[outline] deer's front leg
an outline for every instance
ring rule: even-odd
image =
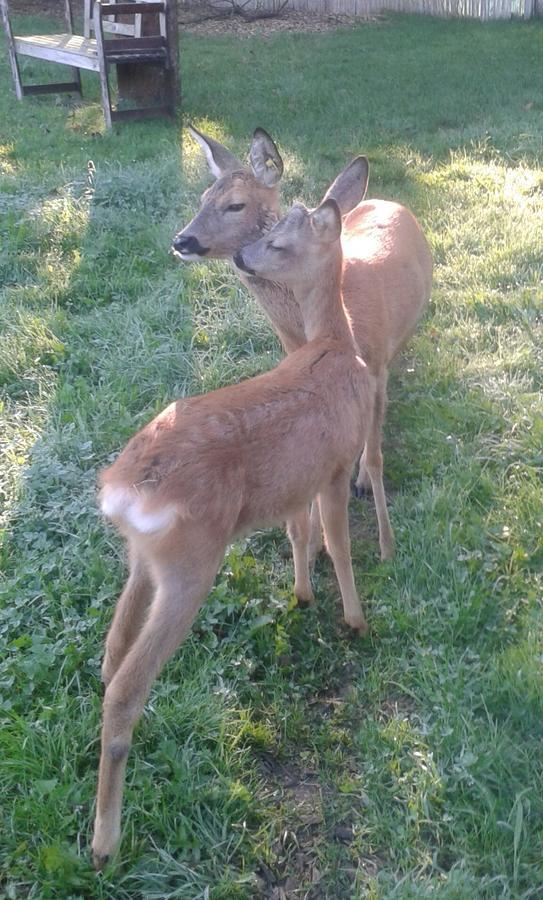
[[[309,562],[310,516],[308,507],[305,507],[295,515],[290,518],[287,523],[287,532],[292,545],[295,577],[294,592],[299,601],[304,604],[311,604],[315,601],[310,579]]]
[[[333,482],[321,491],[319,498],[320,507],[327,549],[331,557],[339,584],[343,602],[345,622],[355,631],[364,636],[368,629],[356,588],[352,566],[348,513],[348,503],[350,491],[350,473],[346,471],[337,475]]]

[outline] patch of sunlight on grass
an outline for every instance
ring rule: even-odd
[[[31,405],[26,407],[8,400],[0,402],[0,543],[9,536],[8,525],[12,522],[21,493],[32,449],[43,433],[48,418],[50,398],[53,396],[56,379],[52,374],[47,379],[42,379],[38,396],[33,396]]]
[[[500,682],[502,690],[507,691],[521,703],[531,706],[533,710],[543,711],[543,631],[540,622],[532,624],[524,640],[504,650],[496,660],[496,680]]]
[[[51,243],[61,243],[67,234],[73,239],[80,237],[87,227],[90,213],[89,204],[86,197],[79,198],[72,195],[71,187],[68,187],[68,192],[59,197],[46,199],[40,204],[28,210],[27,218],[35,221],[41,236],[48,238]]]
[[[0,317],[0,330],[3,336],[0,346],[0,387],[4,398],[0,406],[0,502],[2,509],[1,522],[6,525],[16,507],[32,449],[41,436],[49,417],[49,409],[56,393],[58,378],[56,367],[64,358],[67,352],[64,344],[50,328],[51,316],[38,315],[31,311],[11,305]]]
[[[0,384],[5,384],[11,374],[18,378],[30,379],[32,368],[43,365],[49,366],[56,365],[64,357],[66,350],[64,343],[58,339],[49,326],[45,317],[21,308],[12,309],[4,322],[0,316],[0,322],[4,336],[0,350]]]
[[[528,168],[521,166],[514,169],[507,169],[505,174],[504,193],[504,199],[524,209],[528,206],[540,204],[543,196],[543,173],[538,169]]]
[[[80,105],[76,105],[73,110],[71,115],[66,119],[66,130],[80,134],[86,137],[98,137],[106,134],[105,122],[102,107],[99,103],[93,104],[85,103]]]
[[[430,211],[430,231],[436,259],[436,286],[455,291],[455,304],[459,298],[458,291],[466,291],[461,302],[470,301],[467,292],[482,289],[489,295],[498,290],[504,303],[507,295],[512,298],[507,302],[516,303],[514,293],[517,289],[539,284],[543,273],[539,241],[543,220],[543,198],[541,171],[525,166],[513,169],[503,161],[487,161],[471,157],[467,151],[452,153],[450,163],[438,166],[433,172],[420,173],[419,179],[429,189],[434,209]]]
[[[398,716],[390,719],[381,729],[382,738],[392,749],[388,767],[396,786],[396,792],[404,801],[416,827],[429,817],[430,804],[438,802],[443,793],[443,782],[437,770],[432,752],[420,733],[413,725],[406,716]]]
[[[53,250],[46,254],[38,271],[43,287],[46,288],[52,298],[56,295],[64,295],[69,288],[71,278],[81,262],[81,255],[79,251],[75,251],[69,254],[62,254],[57,250]]]
[[[13,232],[12,240],[17,253],[13,255],[13,269],[6,273],[6,281],[17,287],[30,279],[38,284],[40,293],[55,302],[67,292],[72,278],[81,264],[83,239],[89,224],[92,194],[85,190],[85,181],[68,184],[58,189],[59,196],[49,197],[33,205],[24,212]],[[35,252],[38,244],[40,252]]]
[[[520,208],[523,213],[528,204],[538,210],[543,200],[543,175],[540,169],[525,166],[509,167],[505,160],[485,161],[471,155],[465,150],[451,152],[450,162],[425,171],[417,164],[418,174],[416,179],[432,188],[438,188],[452,194],[462,194],[480,191],[487,193],[487,201],[493,200],[501,205],[506,203],[509,213],[515,213],[511,208],[511,202]]]
[[[11,158],[10,158],[14,150],[13,144],[0,144],[0,174],[5,175],[12,175],[16,173],[17,167],[14,163]]]

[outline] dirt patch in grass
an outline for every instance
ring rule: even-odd
[[[373,878],[384,862],[375,854],[360,852],[357,824],[359,813],[354,812],[344,790],[350,778],[354,790],[359,767],[355,757],[342,752],[341,778],[331,769],[321,769],[315,752],[299,753],[293,745],[288,755],[281,757],[272,752],[260,753],[257,762],[262,781],[262,800],[267,807],[275,810],[276,831],[269,845],[270,853],[258,866],[258,896],[267,900],[289,900],[293,898],[316,900],[330,896],[331,883],[337,878],[346,897],[354,886]],[[357,718],[351,702],[358,667],[351,665],[345,667],[344,683],[334,690],[324,690],[309,701],[308,718],[314,724],[313,733],[318,738],[318,728],[345,727],[347,717],[350,730],[355,726]],[[365,793],[359,792],[355,807],[365,806],[369,801]]]
[[[357,849],[356,828],[350,816],[336,812],[336,821],[330,822],[338,797],[338,789],[331,780],[323,781],[315,770],[305,768],[301,760],[293,759],[284,764],[270,753],[260,756],[260,768],[265,780],[264,796],[276,809],[281,825],[280,831],[270,847],[272,854],[258,865],[257,896],[265,900],[293,900],[298,897],[307,900],[320,900],[330,896],[331,878],[339,877],[341,896],[348,896],[356,884],[360,885],[373,878],[384,865],[384,857],[370,853],[360,853]],[[332,873],[337,865],[336,876]]]
[[[351,29],[358,26],[364,21],[378,21],[380,17],[365,18],[361,16],[325,14],[286,10],[278,17],[258,19],[247,21],[236,15],[207,18],[214,13],[210,9],[206,15],[205,4],[198,4],[198,10],[180,11],[180,25],[186,32],[203,35],[233,35],[241,37],[261,36],[266,38],[278,33],[288,32],[309,33],[320,33],[343,29]]]
[[[322,875],[319,849],[327,838],[324,812],[325,798],[330,788],[321,784],[315,771],[305,769],[295,761],[283,763],[270,753],[260,757],[260,768],[265,779],[267,800],[280,811],[284,826],[270,848],[274,857],[260,863],[259,870],[259,896],[268,900],[280,900],[284,898],[305,897],[314,900],[323,896],[319,886]]]
[[[399,695],[387,698],[383,700],[379,708],[378,716],[380,721],[385,723],[393,719],[410,719],[416,713],[416,704],[412,697],[400,694]]]

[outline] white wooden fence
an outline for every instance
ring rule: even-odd
[[[484,21],[494,19],[508,19],[512,17],[530,18],[537,13],[543,14],[543,0],[289,0],[288,8],[301,11],[310,11],[331,14],[370,15],[389,10],[408,13],[424,13],[439,16],[476,18]],[[277,0],[251,0],[251,5],[267,8],[278,4]]]

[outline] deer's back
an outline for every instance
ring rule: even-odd
[[[363,357],[373,370],[389,364],[412,333],[428,302],[431,285],[432,262],[427,242],[415,217],[403,206],[388,201],[372,200],[362,202],[345,217],[342,243],[344,254],[343,299],[352,321],[353,329]]]
[[[354,350],[330,341],[314,341],[287,357],[275,370],[244,382],[171,404],[130,441],[115,463],[101,475],[102,485],[132,487],[153,511],[172,504],[184,518],[223,520],[228,509],[228,530],[233,536],[255,525],[276,522],[311,500],[340,467],[351,466],[362,444],[372,400],[373,380]]]

